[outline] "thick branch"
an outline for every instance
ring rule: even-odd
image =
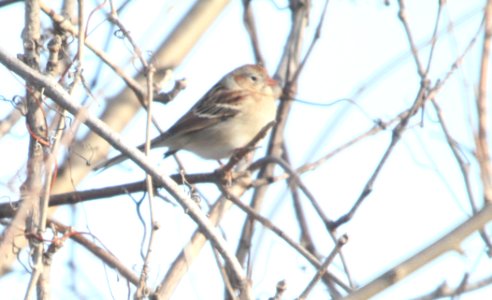
[[[488,115],[487,100],[487,88],[490,83],[488,80],[488,73],[490,57],[490,47],[492,35],[492,0],[489,0],[485,9],[485,26],[484,39],[482,51],[480,77],[479,83],[477,104],[478,126],[478,133],[476,138],[477,158],[479,163],[485,199],[488,203],[492,202],[492,169],[488,139],[487,126],[488,122],[490,122]]]
[[[492,205],[488,205],[474,216],[463,223],[434,243],[417,254],[391,269],[355,292],[343,299],[348,300],[357,300],[368,299],[411,274],[415,271],[424,266],[441,255],[452,250],[459,250],[460,244],[464,239],[487,224],[492,220]]]

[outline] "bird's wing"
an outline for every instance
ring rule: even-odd
[[[185,135],[189,133],[205,129],[234,116],[241,112],[237,106],[237,102],[244,96],[244,92],[224,89],[220,84],[217,84],[202,97],[197,103],[166,132],[167,136],[160,138],[159,143],[170,136],[174,136]]]

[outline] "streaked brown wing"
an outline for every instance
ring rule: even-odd
[[[186,114],[176,123],[167,131],[168,135],[173,136],[182,135],[199,130],[207,128],[216,124],[222,120],[219,118],[214,118],[204,117],[196,114],[190,111]]]
[[[212,126],[227,118],[231,117],[238,113],[238,111],[234,109],[216,107],[215,102],[221,102],[223,98],[228,96],[220,81],[212,87],[192,108],[164,133],[152,140],[151,144],[156,146],[161,145],[162,142],[166,140],[171,136],[176,137]]]
[[[241,97],[243,93],[236,91],[225,90],[220,84],[217,84],[210,90],[181,118],[168,130],[169,135],[181,135],[207,128],[236,115],[239,111],[236,103]]]

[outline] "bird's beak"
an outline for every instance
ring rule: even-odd
[[[279,85],[278,81],[274,79],[270,78],[268,78],[266,82],[267,85],[272,87],[277,86]]]

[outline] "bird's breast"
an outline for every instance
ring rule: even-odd
[[[224,120],[219,123],[201,131],[193,134],[189,137],[189,142],[182,147],[208,159],[219,159],[231,156],[234,150],[245,146],[259,133],[262,128],[275,119],[276,115],[276,107],[274,99],[261,99],[264,101],[259,103],[251,101],[246,102],[239,110],[241,111],[236,115]]]

